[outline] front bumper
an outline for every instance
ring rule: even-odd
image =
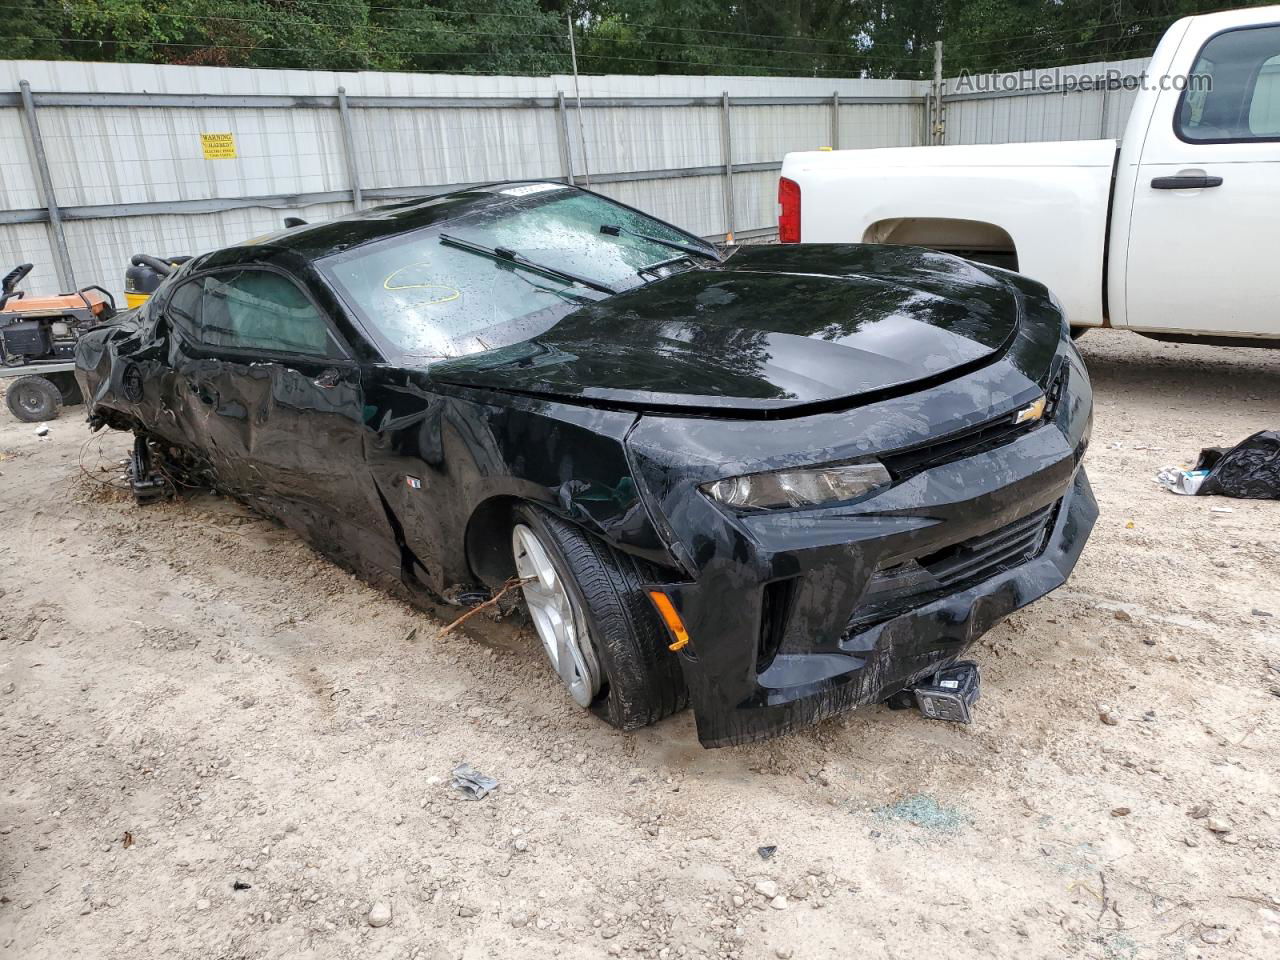
[[[769,666],[756,676],[755,689],[743,698],[707,665],[687,659],[685,674],[692,687],[700,742],[707,747],[733,745],[778,735],[865,704],[880,702],[960,658],[972,643],[1010,614],[1063,585],[1076,563],[1099,512],[1085,472],[1079,469],[1061,501],[1053,507],[1053,517],[1038,555],[971,585],[911,608],[860,631],[843,634],[829,650],[780,651]]]
[[[1073,569],[1097,516],[1097,507],[1081,464],[1091,421],[1092,399],[1087,377],[1075,351],[1066,350],[1073,371],[1053,421],[929,461],[889,489],[859,503],[738,515],[717,506],[696,488],[708,479],[805,462],[838,462],[872,454],[888,462],[898,451],[952,449],[949,441],[1026,405],[1043,389],[1010,365],[1000,365],[926,392],[837,414],[787,421],[785,429],[707,421],[643,421],[630,437],[633,462],[652,499],[654,518],[689,576],[685,582],[664,584],[692,638],[680,654],[702,744],[713,747],[765,739],[867,703],[879,702],[961,657],[974,641],[1006,616],[1063,584]],[[692,469],[658,462],[675,431],[683,443],[707,453],[706,465]]]

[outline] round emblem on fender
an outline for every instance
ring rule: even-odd
[[[127,399],[133,403],[141,403],[144,398],[143,376],[137,364],[129,363],[125,369],[122,376],[123,391]]]

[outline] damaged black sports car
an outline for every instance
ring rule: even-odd
[[[145,306],[81,338],[76,358],[92,424],[135,433],[134,488],[143,497],[186,485],[217,488],[282,521],[336,561],[423,598],[481,596],[516,577],[551,664],[573,699],[624,730],[655,722],[691,702],[704,746],[759,740],[858,705],[886,701],[942,675],[985,630],[1065,582],[1094,523],[1097,508],[1081,463],[1091,430],[1091,387],[1058,305],[1040,283],[929,249],[877,245],[717,246],[605,197],[556,182],[489,185],[301,226],[195,258],[177,268]]]

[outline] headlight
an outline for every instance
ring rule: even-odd
[[[811,506],[831,502],[856,499],[891,483],[891,477],[883,465],[875,461],[841,466],[764,473],[730,478],[703,485],[700,489],[715,500],[728,506],[745,509],[762,509]]]

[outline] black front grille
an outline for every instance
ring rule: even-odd
[[[997,419],[917,447],[882,456],[881,460],[895,480],[901,480],[934,467],[994,450],[1053,420],[1057,412],[1057,406],[1068,386],[1069,364],[1060,360],[1048,378],[1048,387],[1045,393],[1046,408],[1040,420],[1017,423],[1015,413],[1007,414]]]
[[[994,530],[878,571],[872,578],[845,631],[847,637],[942,597],[981,582],[1032,559],[1043,551],[1058,508],[1058,501]]]
[[[977,455],[997,448],[1028,432],[1039,424],[1035,422],[1014,424],[1014,415],[1010,414],[1000,419],[923,446],[880,457],[893,478],[901,480],[939,465]]]
[[[942,586],[952,586],[959,583],[985,579],[1006,567],[1023,562],[1039,552],[1054,505],[1049,505],[992,532],[978,536],[917,559],[917,563],[931,574]]]

